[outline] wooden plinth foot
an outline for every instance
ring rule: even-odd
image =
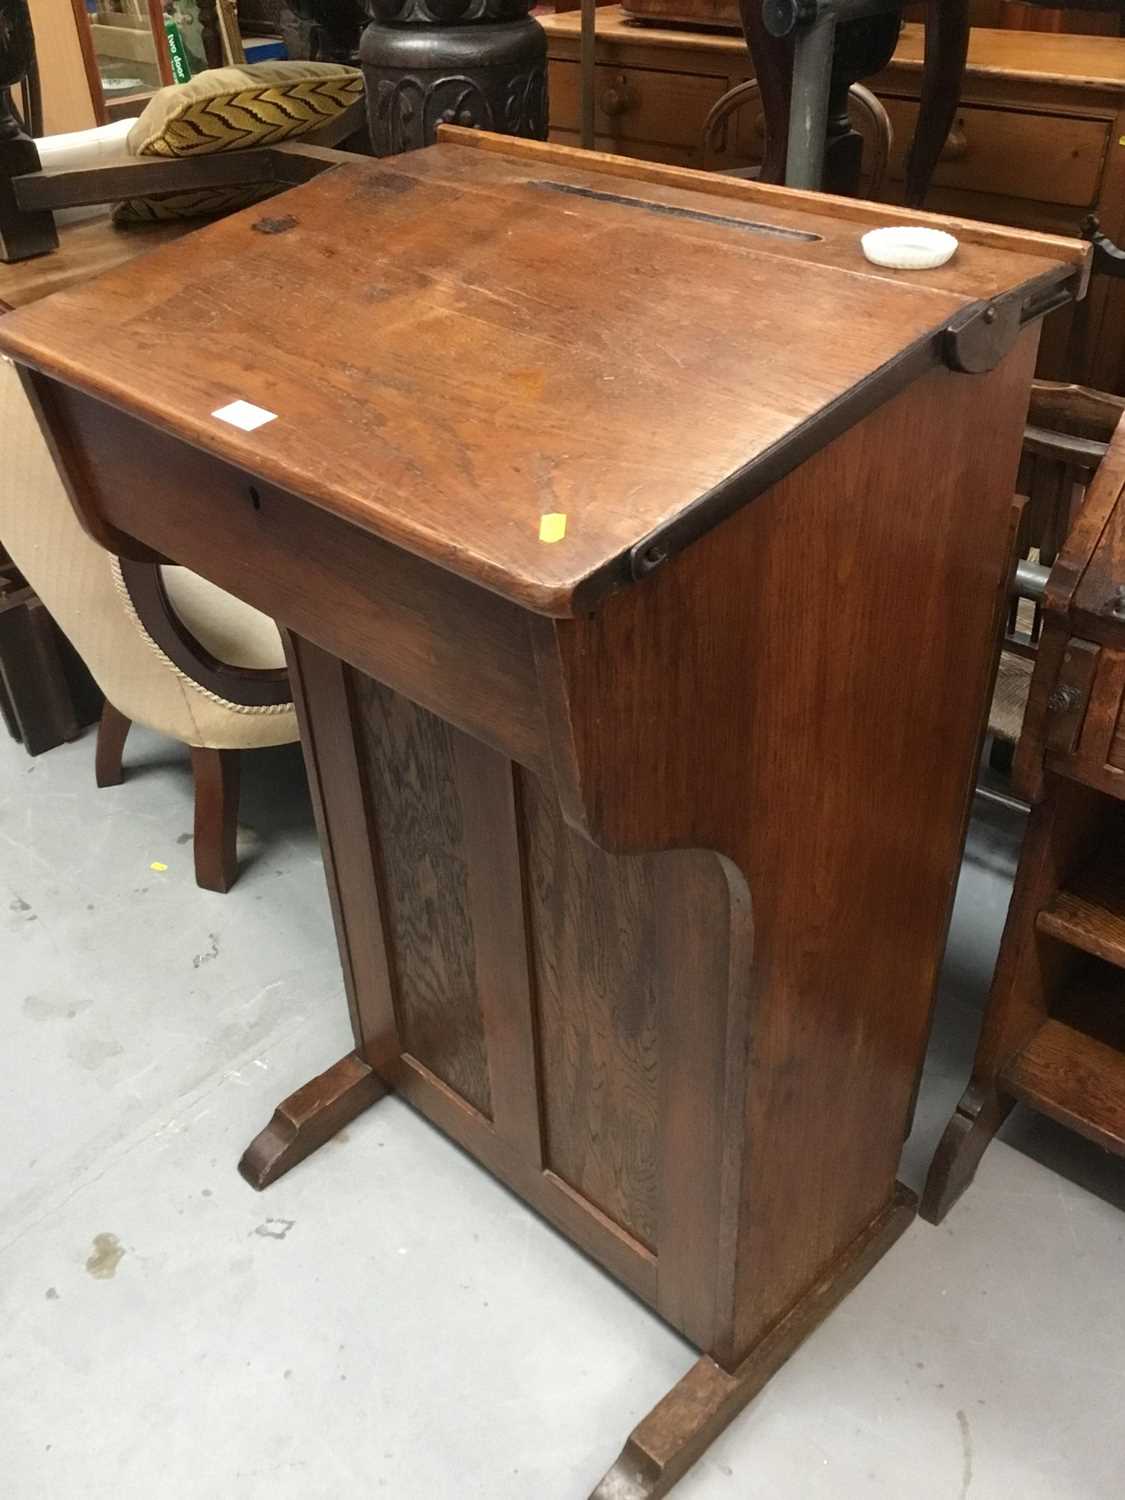
[[[816,1285],[765,1335],[732,1373],[723,1369],[707,1355],[702,1357],[631,1433],[618,1460],[595,1489],[589,1500],[654,1500],[666,1494],[729,1423],[765,1385],[797,1347],[861,1279],[910,1224],[916,1211],[916,1196],[898,1184],[889,1206],[877,1217]]]
[[[963,1096],[943,1135],[930,1167],[919,1208],[920,1216],[932,1224],[939,1224],[972,1181],[986,1148],[1014,1105],[1013,1099],[998,1094],[984,1095],[971,1084]]]
[[[239,1173],[257,1190],[264,1189],[318,1148],[386,1093],[386,1087],[365,1062],[354,1054],[349,1054],[279,1104],[268,1126],[256,1136],[239,1161]]]

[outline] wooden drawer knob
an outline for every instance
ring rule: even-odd
[[[964,160],[968,154],[968,142],[963,120],[957,119],[951,128],[940,154],[940,161],[949,162]]]
[[[619,117],[636,108],[639,103],[639,98],[622,73],[614,83],[602,92],[599,102],[600,111],[608,117]]]

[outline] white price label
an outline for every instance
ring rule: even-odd
[[[247,432],[253,431],[271,421],[276,419],[277,414],[246,401],[239,399],[210,413],[214,417]]]

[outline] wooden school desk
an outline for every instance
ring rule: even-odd
[[[1082,289],[1088,249],[1068,240],[962,224],[959,254],[935,273],[889,274],[863,261],[858,235],[896,210],[454,130],[435,147],[381,162],[351,157],[304,186],[2,320],[0,346],[22,364],[86,526],[116,552],[176,559],[281,620],[288,643],[355,1035],[356,1051],[282,1105],[242,1164],[261,1187],[393,1087],[701,1348],[697,1364],[632,1435],[598,1500],[661,1495],[906,1226],[915,1205],[894,1179],[922,1061],[965,828],[1004,591],[1011,500],[1041,314]],[[239,400],[273,415],[248,431],[218,414]]]

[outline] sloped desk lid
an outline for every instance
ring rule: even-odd
[[[962,223],[465,131],[433,147],[382,162],[353,157],[315,180],[0,320],[0,347],[16,358],[537,612],[564,616],[593,606],[610,590],[658,565],[927,369],[942,363],[983,369],[1000,357],[1022,323],[1083,286],[1088,248],[1078,242]],[[963,242],[952,262],[935,272],[882,271],[863,260],[858,237],[873,224],[921,220],[949,225]],[[212,414],[241,400],[277,415],[247,432]]]

